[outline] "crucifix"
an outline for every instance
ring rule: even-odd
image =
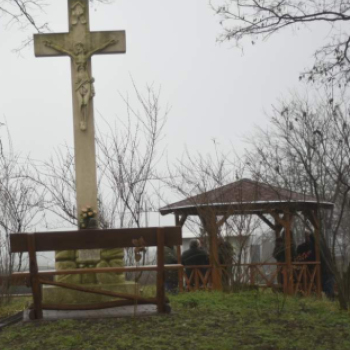
[[[94,122],[93,112],[94,80],[91,75],[91,57],[95,54],[114,54],[126,52],[126,46],[125,31],[112,31],[90,32],[89,25],[89,0],[68,0],[69,33],[61,33],[39,34],[34,35],[35,57],[46,57],[67,56],[71,58],[72,91],[74,132],[75,164],[76,177],[77,209],[78,221],[81,211],[88,206],[93,208],[98,219],[97,187]]]
[[[77,204],[78,212],[88,205],[97,210],[97,186],[93,112],[94,80],[91,76],[91,57],[95,54],[113,54],[126,52],[125,31],[113,31],[89,32],[89,0],[68,0],[69,26],[69,33],[38,34],[34,36],[35,57],[44,57],[67,56],[71,57],[72,90],[74,129],[75,163],[76,173]]]

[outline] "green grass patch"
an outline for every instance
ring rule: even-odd
[[[306,349],[327,350],[337,350],[350,349],[350,313],[337,310],[337,304],[310,298],[286,298],[282,295],[266,292],[251,291],[231,294],[208,292],[185,293],[175,296],[170,296],[173,311],[170,315],[139,318],[110,319],[78,321],[66,320],[51,322],[38,322],[14,325],[0,332],[0,349],[5,350],[23,349],[88,350],[122,350],[126,349],[159,350],[187,349],[196,350],[302,350]]]
[[[8,317],[17,313],[25,309],[28,304],[32,299],[31,297],[13,297],[9,299],[5,298],[1,300],[0,307],[0,319],[3,318]]]

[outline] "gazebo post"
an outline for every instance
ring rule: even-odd
[[[183,215],[180,220],[180,216],[179,213],[175,213],[175,225],[178,226],[182,227],[184,224],[187,218],[187,215]],[[179,290],[181,292],[183,292],[183,270],[181,267],[178,271]],[[181,246],[177,245],[179,246],[176,246],[178,264],[181,264]]]
[[[274,218],[276,223],[275,225],[276,229],[276,237],[278,237],[281,229],[277,226],[279,225],[283,227],[285,231],[285,250],[286,268],[283,270],[287,272],[284,275],[284,279],[283,288],[286,293],[290,295],[294,294],[293,268],[292,261],[292,246],[293,248],[292,239],[291,223],[293,216],[292,214],[288,209],[284,211],[284,217],[282,219],[277,212],[271,212],[271,214]]]
[[[211,210],[210,211],[206,211],[200,214],[200,218],[206,231],[209,236],[209,260],[212,270],[212,278],[213,290],[222,290],[222,283],[220,269],[218,266],[219,265],[218,246],[218,228],[216,220],[216,213]]]
[[[320,263],[314,268],[316,268],[316,294],[318,298],[321,298],[322,294],[322,285],[321,268],[320,264],[321,259],[320,246],[320,228],[319,221],[317,213],[317,209],[314,211],[312,210],[304,212],[304,216],[310,221],[313,226],[314,230],[315,244],[315,255],[316,261]]]
[[[285,214],[284,218],[285,238],[285,250],[286,254],[287,274],[287,282],[288,280],[287,289],[287,293],[292,296],[294,292],[293,277],[292,254],[292,247],[291,226],[291,215],[289,211],[286,211]]]
[[[315,250],[316,260],[319,262],[321,261],[320,246],[320,231],[319,226],[317,220],[316,221],[314,226],[315,246]],[[322,294],[321,275],[321,268],[320,263],[316,267],[316,289],[317,287],[316,293],[318,298],[321,298]]]
[[[216,229],[210,236],[211,242],[210,249],[211,247],[210,258],[210,264],[212,267],[212,275],[213,289],[216,290],[222,290],[222,283],[220,269],[218,266],[219,264],[218,249],[217,234]]]
[[[277,281],[278,285],[281,284],[283,292],[283,293],[287,293],[288,283],[287,284],[288,280],[287,281],[288,276],[286,268],[286,265],[282,264],[284,265],[277,265]],[[275,224],[273,228],[275,232],[275,239],[280,238],[282,229],[283,229],[283,225],[280,224],[282,223],[275,218]]]

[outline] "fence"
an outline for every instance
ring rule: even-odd
[[[240,264],[228,265],[219,265],[217,268],[220,273],[223,286],[233,290],[241,288],[261,288],[263,289],[270,288],[281,291],[285,293],[292,291],[293,294],[311,295],[317,292],[317,283],[316,279],[317,273],[317,267],[321,264],[318,262],[304,262],[302,263],[293,263],[290,270],[288,270],[287,264],[279,263]],[[197,265],[195,266],[185,266],[184,270],[180,271],[179,290],[184,291],[212,290],[212,284],[213,266],[209,265]]]

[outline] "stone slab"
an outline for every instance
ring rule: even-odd
[[[77,253],[77,257],[76,261],[81,264],[87,264],[96,263],[96,264],[101,261],[100,253],[100,249],[89,249],[85,250],[78,250]]]
[[[114,300],[117,298],[101,295],[95,294],[72,290],[54,286],[44,286],[43,291],[43,303],[51,304],[85,304],[102,302]],[[92,289],[101,290],[124,293],[131,294],[139,294],[140,289],[139,285],[133,282],[129,282],[125,281],[127,282],[116,284],[89,284],[79,285]]]
[[[126,306],[106,309],[98,310],[71,310],[67,311],[57,310],[43,310],[43,319],[46,320],[74,319],[91,319],[108,318],[131,317],[137,316],[137,317],[157,315],[157,309],[156,305],[139,305],[135,306],[129,305],[131,306]],[[27,322],[30,321],[29,316],[29,310],[25,310],[23,316],[23,321]]]

